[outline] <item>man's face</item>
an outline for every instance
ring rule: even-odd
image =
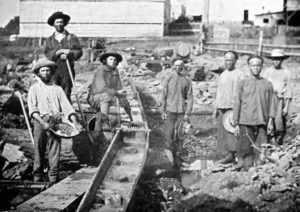
[[[112,56],[108,56],[110,57],[107,57],[106,62],[106,64],[112,67],[116,67],[117,65],[117,61],[116,57]]]
[[[38,74],[42,81],[46,83],[49,83],[51,79],[52,73],[51,69],[48,67],[42,67],[39,69],[39,73]]]
[[[61,18],[57,19],[54,21],[54,28],[55,28],[57,32],[63,32],[64,31],[65,23],[64,25],[64,20]]]
[[[182,74],[184,70],[184,65],[183,61],[179,60],[178,59],[175,63],[174,61],[174,69],[178,74]]]
[[[236,60],[235,55],[233,53],[229,52],[224,56],[225,60],[225,65],[226,69],[231,70],[233,70],[235,66]]]
[[[272,61],[275,68],[277,69],[281,68],[281,65],[283,60],[280,58],[275,58],[277,59],[273,59]]]
[[[263,65],[262,61],[258,58],[252,58],[249,62],[250,73],[254,76],[256,77],[260,75]]]

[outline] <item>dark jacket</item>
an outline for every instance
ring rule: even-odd
[[[60,59],[60,56],[57,56],[56,53],[59,49],[70,49],[72,53],[68,57],[73,74],[74,74],[74,61],[78,60],[82,55],[83,54],[78,38],[73,34],[68,33],[70,32],[65,31],[66,35],[60,43],[55,39],[55,33],[54,33],[46,40],[44,53],[48,59],[53,61],[57,63],[58,67],[57,71],[60,72],[64,72],[68,71],[66,61]]]

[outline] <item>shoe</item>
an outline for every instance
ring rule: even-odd
[[[232,153],[228,153],[223,159],[221,159],[215,163],[223,164],[234,163],[235,162],[235,158],[233,154]]]
[[[241,171],[244,167],[244,162],[243,157],[238,157],[238,163],[231,168],[230,170],[233,171]]]
[[[165,153],[167,157],[171,163],[172,164],[174,164],[174,160],[172,152],[168,149],[165,149]]]

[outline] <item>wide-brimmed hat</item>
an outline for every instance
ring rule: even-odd
[[[103,64],[103,60],[104,61],[110,56],[112,56],[116,58],[118,63],[121,62],[123,58],[122,57],[119,53],[112,51],[107,52],[103,53],[100,57],[100,60]]]
[[[232,120],[233,116],[233,110],[229,110],[224,113],[222,123],[223,121],[223,125],[225,129],[226,130],[231,133],[234,133],[235,129],[235,126],[232,125],[230,120]]]
[[[48,58],[42,58],[38,60],[37,63],[33,66],[32,71],[33,73],[37,74],[40,68],[43,67],[50,67],[52,71],[52,73],[54,73],[57,67],[57,64],[56,63],[52,61],[47,59]]]
[[[65,27],[67,25],[70,20],[70,16],[58,11],[58,12],[53,13],[48,19],[47,23],[51,26],[53,26],[56,19],[60,19],[60,18],[64,20]]]
[[[286,55],[285,55],[284,51],[280,49],[274,49],[273,51],[272,49],[270,56],[267,56],[268,58],[273,59],[286,59],[290,57]]]

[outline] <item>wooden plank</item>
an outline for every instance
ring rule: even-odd
[[[208,42],[205,44],[210,45],[227,45],[244,46],[258,46],[258,43],[242,43],[226,42]],[[263,47],[277,48],[292,49],[300,49],[300,45],[281,45],[267,44],[263,44]]]
[[[87,167],[89,168],[83,168],[79,170],[70,176],[61,181],[50,188],[42,192],[38,195],[30,199],[17,207],[17,211],[27,212],[36,211],[60,211],[65,209],[72,205],[86,190],[93,176],[96,172],[97,168]]]
[[[113,161],[119,149],[120,145],[120,131],[118,130],[115,135],[109,147],[100,163],[100,164],[97,169],[96,173],[93,177],[76,211],[79,212],[84,212],[89,211],[90,208],[93,202],[95,194],[96,194],[98,187],[103,180]]]

